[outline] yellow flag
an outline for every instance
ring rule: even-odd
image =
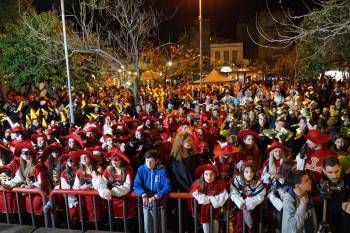
[[[66,112],[64,113],[67,113],[69,112],[69,105],[68,105],[62,109]]]
[[[60,112],[61,123],[62,122],[66,122],[67,120],[66,116],[64,112]]]
[[[44,117],[42,120],[42,126],[43,128],[47,128],[48,126],[46,121]]]
[[[116,107],[116,108],[119,114],[122,110],[122,108],[121,104],[117,104]]]
[[[98,114],[91,113],[90,116],[95,120],[96,118],[97,120]]]
[[[26,126],[28,129],[29,125],[30,127],[31,121],[28,115],[26,115]]]
[[[36,111],[36,115],[39,116],[40,116],[40,108]]]
[[[31,120],[35,119],[39,118],[38,117],[35,111],[33,111],[35,110],[31,108],[30,111],[30,118]]]
[[[21,101],[17,109],[18,113],[19,112],[22,110],[23,106],[23,101]]]
[[[86,105],[86,101],[84,100],[82,100],[82,104],[81,109],[83,109]]]
[[[89,120],[91,121],[92,119],[92,117],[87,114],[88,115],[86,115]]]
[[[42,115],[43,114],[46,118],[48,115],[48,113],[45,109],[41,108]]]

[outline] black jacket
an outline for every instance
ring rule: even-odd
[[[187,157],[189,158],[181,159],[177,160],[173,162],[171,167],[172,177],[174,181],[174,185],[176,189],[180,192],[189,192],[192,184],[193,183],[195,179],[194,175],[194,171],[200,164],[200,160],[197,154],[192,156]]]
[[[343,187],[341,191],[339,192],[331,192],[331,193],[328,200],[327,199],[328,204],[327,213],[327,221],[330,225],[332,232],[337,233],[344,233],[349,232],[350,226],[350,214],[348,214],[342,210],[342,203],[345,202],[349,201],[350,197],[350,176],[348,175],[344,175],[342,179],[343,179]]]

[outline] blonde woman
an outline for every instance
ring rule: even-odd
[[[278,179],[279,178],[280,168],[283,160],[287,159],[290,149],[283,145],[282,143],[278,142],[273,142],[272,144],[268,146],[267,151],[269,154],[269,159],[265,161],[262,167],[261,178],[264,184],[270,184],[274,179]]]
[[[35,162],[40,158],[35,157],[39,154],[34,148],[31,143],[27,141],[24,141],[16,144],[14,154],[16,157],[8,166],[9,169],[15,173],[14,177],[3,184],[4,188],[10,188],[19,187],[29,189],[39,189],[47,193],[48,184],[45,167],[43,164]],[[40,195],[33,194],[30,201],[29,196],[25,196],[26,209],[30,214],[31,210],[30,203],[31,201],[33,206],[33,211],[35,215],[42,215],[42,205],[43,201]]]
[[[182,132],[184,133],[178,133],[174,141],[170,155],[173,161],[171,166],[171,170],[173,181],[174,186],[175,186],[174,190],[181,192],[190,192],[191,186],[195,180],[195,174],[194,176],[195,169],[201,164],[199,156],[196,153],[194,149],[194,139],[192,135],[188,133]],[[193,229],[193,222],[191,214],[188,210],[189,210],[187,202],[182,202],[182,210],[184,210],[182,214],[183,219],[184,229],[190,231]]]

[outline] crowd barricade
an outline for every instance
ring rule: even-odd
[[[197,201],[195,201],[190,193],[180,193],[174,192],[165,197],[161,205],[155,201],[153,204],[153,226],[160,226],[160,228],[156,227],[154,229],[154,233],[167,233],[166,214],[166,206],[169,199],[177,199],[178,215],[178,231],[179,233],[183,232],[182,215],[182,201],[193,200],[194,216],[194,232],[199,232],[198,209]],[[96,198],[100,198],[96,190],[63,190],[55,189],[50,193],[49,198],[52,202],[57,197],[63,197],[65,205],[66,225],[68,229],[71,229],[70,218],[68,206],[68,195],[78,196],[79,213],[81,228],[84,232],[84,209],[82,206],[81,196],[93,196],[94,213],[95,219],[96,218]],[[131,192],[128,196],[138,200],[138,212],[137,216],[138,220],[138,229],[140,233],[144,231],[142,200],[137,197],[135,193]],[[223,207],[224,225],[225,232],[229,232],[230,201]],[[108,202],[108,213],[109,229],[112,233],[113,212],[112,214],[111,199]],[[126,206],[124,200],[123,205],[123,218],[124,232],[128,232],[128,229],[126,215]],[[53,228],[57,227],[55,208],[51,211],[51,219]],[[213,208],[211,205],[210,212],[210,232],[213,232]],[[98,227],[97,218],[95,221],[95,230],[99,230]],[[157,216],[161,216],[159,220]]]
[[[94,220],[95,230],[100,230],[96,213],[96,209],[100,207],[96,205],[96,198],[100,198],[98,192],[95,190],[70,190],[58,189],[52,190],[49,196],[43,191],[36,189],[31,189],[15,188],[8,190],[0,187],[0,190],[3,194],[4,206],[6,213],[6,222],[11,225],[8,208],[7,197],[7,193],[14,193],[15,195],[17,207],[18,220],[21,225],[23,224],[19,196],[24,193],[28,194],[30,201],[33,195],[40,195],[42,199],[44,207],[48,200],[53,201],[58,199],[56,198],[63,198],[65,207],[64,209],[65,217],[65,228],[72,229],[69,211],[68,199],[68,195],[77,196],[79,207],[79,217],[82,231],[85,231],[84,210],[82,202],[82,196],[92,196],[93,200],[95,222]],[[184,232],[182,219],[183,207],[182,202],[192,200],[194,216],[193,220],[195,233],[199,232],[200,225],[198,217],[199,209],[197,201],[192,197],[191,193],[183,193],[173,192],[164,198],[160,206],[156,201],[153,204],[153,225],[161,227],[154,227],[154,233],[167,233],[167,222],[166,217],[167,203],[172,199],[177,201],[178,214],[177,218],[178,222],[178,232],[180,233]],[[221,217],[220,219],[222,232],[230,233],[230,216],[232,208],[232,203],[229,199],[221,210]],[[144,231],[142,200],[137,197],[135,193],[131,192],[128,196],[138,201],[137,215],[138,223],[138,229],[139,233],[143,233]],[[43,212],[46,229],[47,227],[57,228],[62,227],[57,221],[56,216],[56,206],[51,210],[51,214]],[[112,200],[109,200],[107,206],[109,229],[112,233],[113,229],[113,221]],[[123,201],[123,220],[124,232],[128,232],[128,227],[126,215],[128,208],[125,201]],[[35,217],[33,209],[32,200],[30,203],[30,211],[32,224],[33,228],[36,228]],[[213,233],[213,214],[214,210],[212,205],[210,211],[210,233]],[[263,229],[262,223],[260,220],[259,225],[259,233],[261,233]],[[260,218],[261,220],[263,210],[263,205],[260,205]],[[247,232],[247,229],[243,228],[243,233]]]
[[[33,195],[38,195],[41,197],[42,203],[42,207],[44,207],[48,199],[48,197],[46,193],[39,189],[27,189],[21,188],[5,189],[1,187],[0,188],[0,192],[2,193],[2,197],[4,202],[4,206],[7,224],[11,224],[10,219],[10,215],[8,199],[7,197],[9,193],[15,194],[14,195],[17,210],[18,220],[19,224],[23,225],[22,211],[20,197],[19,195],[26,194],[28,194],[30,205],[30,210],[29,212],[31,216],[31,221],[33,228],[36,228],[35,216],[34,212],[33,203]],[[43,212],[45,227],[49,227],[49,222],[47,213]]]

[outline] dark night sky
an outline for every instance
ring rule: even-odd
[[[203,18],[209,18],[211,23],[211,31],[217,36],[225,38],[233,38],[234,34],[236,20],[240,15],[251,14],[255,15],[255,12],[266,8],[265,4],[265,0],[202,0],[203,8]],[[177,6],[178,10],[175,16],[162,24],[160,28],[160,32],[162,40],[168,40],[169,37],[172,40],[176,40],[177,36],[186,29],[188,30],[198,16],[198,0],[158,0],[155,5],[160,9],[164,9],[172,13]],[[39,11],[50,9],[53,3],[59,4],[59,0],[33,0]],[[290,0],[284,0],[295,12],[302,11],[303,7],[302,1]],[[270,6],[275,7],[280,0],[268,0]]]

